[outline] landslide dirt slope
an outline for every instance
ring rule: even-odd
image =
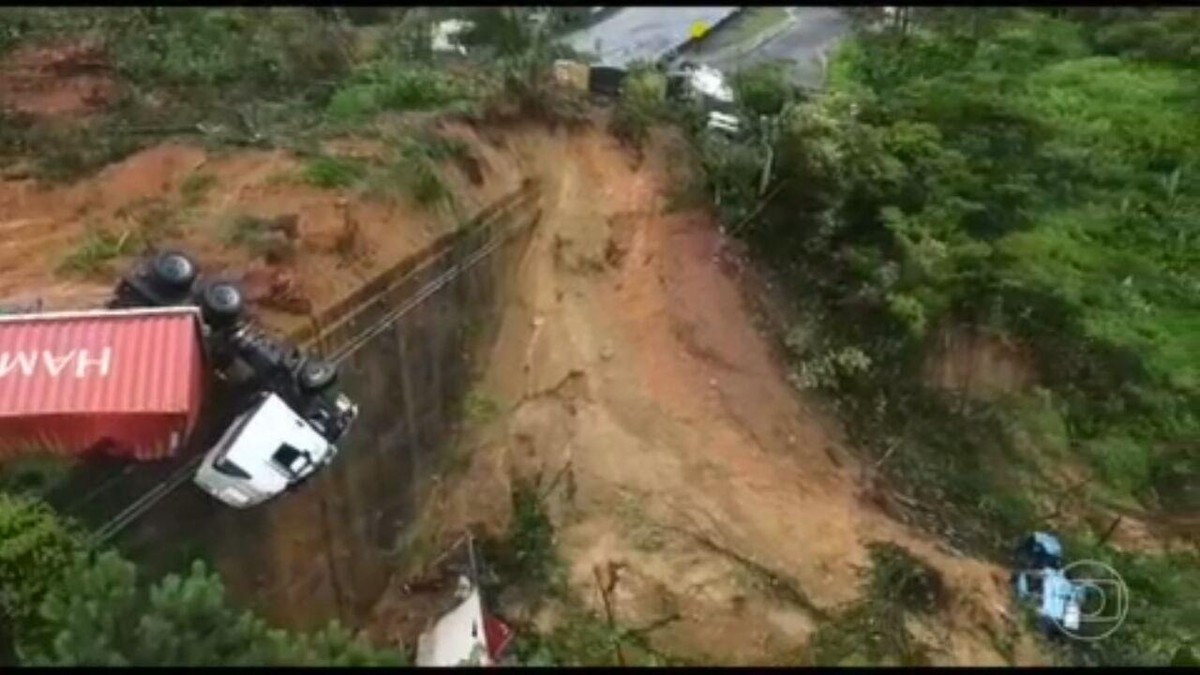
[[[84,255],[100,233],[118,243],[122,237],[152,237],[151,244],[160,249],[177,248],[193,254],[206,272],[243,279],[265,321],[283,330],[354,290],[360,283],[424,247],[457,224],[453,213],[423,207],[405,198],[400,187],[395,199],[372,199],[356,188],[326,189],[307,184],[301,177],[305,163],[284,151],[244,151],[215,155],[196,145],[172,142],[146,149],[87,178],[67,184],[46,184],[28,177],[0,182],[0,305],[25,305],[41,299],[46,309],[96,308],[106,300],[116,277],[140,251],[140,245],[122,246],[121,254],[73,271],[61,269],[65,261]],[[466,213],[516,187],[515,173],[502,165],[504,156],[474,157],[483,179],[474,184],[455,166],[445,166],[447,180],[459,197],[459,209]],[[268,263],[259,249],[229,241],[244,220],[291,223],[292,235],[281,232],[265,233],[286,240],[287,257]],[[473,138],[470,131],[459,128],[445,133]],[[329,151],[348,153],[353,149],[334,144]]]
[[[544,182],[545,214],[511,286],[504,319],[480,388],[507,412],[484,433],[467,470],[435,497],[427,519],[448,534],[469,523],[502,530],[513,478],[560,476],[546,501],[576,594],[601,612],[593,569],[616,564],[613,610],[625,626],[646,626],[677,612],[679,617],[651,634],[656,648],[709,663],[768,663],[796,656],[821,621],[857,599],[869,542],[896,542],[942,572],[950,598],[937,617],[912,628],[940,664],[1005,664],[992,636],[1014,635],[1004,569],[947,553],[936,541],[892,520],[864,495],[859,468],[842,446],[837,427],[788,386],[770,340],[756,330],[749,295],[756,293],[746,267],[704,210],[668,212],[665,204],[675,178],[665,167],[675,156],[660,139],[641,168],[607,135],[594,129],[570,134],[530,130],[507,135],[524,169]],[[766,570],[796,588],[787,599],[756,581],[752,569]],[[398,589],[378,609],[382,630],[404,600]],[[1013,658],[1025,664],[1040,659],[1023,638]]]
[[[519,173],[508,163],[509,155],[480,141],[470,129],[437,124],[399,124],[391,133],[459,138],[478,150],[442,167],[444,187],[456,197],[456,208],[419,206],[401,183],[380,185],[373,196],[360,184],[331,189],[318,187],[305,180],[306,161],[284,151],[244,150],[208,151],[194,140],[170,140],[138,152],[91,175],[65,183],[42,182],[29,174],[33,157],[3,157],[0,175],[0,307],[40,304],[49,310],[99,307],[106,299],[116,278],[145,247],[183,249],[196,256],[205,272],[244,280],[253,307],[265,322],[286,331],[312,313],[344,297],[366,280],[416,252],[456,226],[460,219],[519,186]],[[0,116],[15,115],[67,132],[103,113],[123,89],[99,45],[81,39],[20,46],[0,59]],[[329,156],[367,158],[381,153],[381,143],[346,139],[325,143],[322,151]],[[285,246],[264,246],[246,239],[282,239]],[[247,236],[238,241],[238,229],[256,229]]]

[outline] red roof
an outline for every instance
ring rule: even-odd
[[[149,460],[170,453],[190,433],[202,400],[204,380],[203,356],[198,333],[198,310],[191,308],[32,314],[0,317],[0,456],[26,452],[31,443],[59,453],[82,453],[103,440],[115,445],[110,451]]]

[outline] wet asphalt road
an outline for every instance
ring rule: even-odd
[[[562,41],[580,53],[598,54],[603,65],[624,67],[637,60],[656,61],[687,41],[693,24],[699,21],[710,27],[734,14],[739,7],[627,7],[617,11],[597,24],[566,35]]]
[[[822,61],[850,28],[850,20],[840,9],[833,7],[786,7],[786,20],[746,38],[734,38],[738,23],[749,16],[734,17],[739,7],[625,7],[594,25],[567,35],[562,40],[578,52],[599,53],[602,64],[623,67],[637,60],[656,61],[689,40],[691,27],[699,21],[711,27],[728,18],[727,23],[699,44],[682,50],[678,57],[713,66],[728,73],[764,62],[783,62],[789,64],[795,84],[815,88],[821,86],[823,79]]]
[[[782,62],[790,65],[795,83],[817,89],[823,82],[822,59],[828,57],[838,40],[850,31],[850,18],[838,8],[824,7],[788,7],[788,21],[739,44],[730,44],[716,35],[695,47],[684,51],[680,56],[694,62],[707,64],[727,72],[732,72],[766,62]]]

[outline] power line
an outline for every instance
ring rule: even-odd
[[[89,543],[90,547],[96,548],[107,542],[189,479],[194,470],[204,458],[204,453],[199,453],[165,479],[157,484],[102,526],[92,533]]]
[[[464,261],[457,263],[422,286],[395,310],[386,314],[337,350],[331,359],[335,364],[340,364],[419,305],[486,258],[511,237],[537,222],[541,213],[539,209],[531,219],[517,227],[496,234],[490,230],[500,229],[493,226],[480,229],[490,233],[477,250],[468,255]],[[154,486],[94,532],[89,543],[94,548],[105,544],[186,482],[195,468],[203,461],[204,453],[199,453],[165,479]],[[429,269],[429,265],[422,265],[408,274],[391,288],[395,288]],[[455,251],[451,249],[427,262],[440,261]],[[105,488],[105,484],[92,491],[93,495]],[[492,216],[498,221],[501,213]]]

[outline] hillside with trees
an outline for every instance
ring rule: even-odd
[[[1200,102],[1200,27],[1195,12],[1123,10],[906,10],[889,18],[863,17],[853,39],[845,42],[831,65],[827,92],[776,109],[775,176],[764,203],[730,202],[724,208],[752,244],[787,279],[798,304],[821,330],[802,325],[789,340],[802,385],[829,393],[862,446],[874,449],[892,479],[942,504],[936,529],[955,532],[965,545],[999,555],[1018,533],[1037,527],[1070,532],[1072,554],[1105,557],[1127,575],[1135,605],[1124,633],[1087,653],[1103,661],[1162,663],[1187,646],[1197,633],[1195,553],[1160,556],[1096,547],[1114,513],[1161,524],[1195,518],[1200,491],[1200,149],[1196,111]],[[946,332],[963,331],[1027,348],[1036,384],[983,401],[942,391],[922,378],[922,367]],[[725,195],[755,195],[744,177],[765,160],[752,146],[737,154],[709,144],[710,182]],[[763,100],[769,71],[742,77],[743,101]],[[1076,519],[1050,506],[1069,496]]]

